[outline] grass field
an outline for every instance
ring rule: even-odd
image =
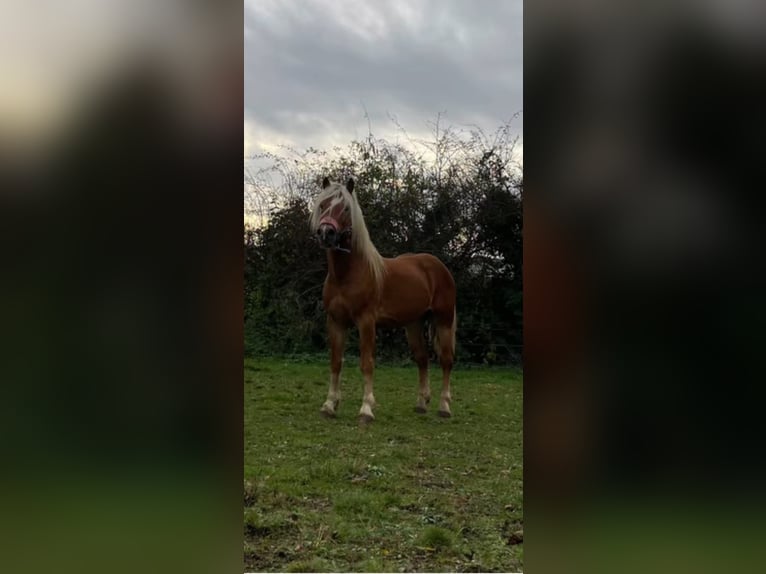
[[[523,555],[522,486],[522,374],[518,368],[458,368],[453,373],[451,420],[437,417],[440,370],[431,369],[432,401],[427,415],[414,413],[417,385],[417,367],[377,366],[375,375],[376,421],[366,428],[356,422],[362,394],[361,374],[356,364],[347,359],[342,378],[343,399],[336,419],[326,420],[318,413],[328,391],[328,361],[316,361],[306,364],[272,359],[244,361],[245,430],[244,487],[245,571],[317,572],[482,571],[521,572]]]

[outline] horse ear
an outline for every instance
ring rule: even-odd
[[[322,189],[326,188],[330,185],[330,181],[328,177],[325,177],[323,180],[322,185]]]
[[[353,179],[354,178],[349,178],[348,183],[347,181],[346,187],[349,193],[353,194],[354,187],[355,183]]]

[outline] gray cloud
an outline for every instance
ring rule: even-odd
[[[330,142],[342,143],[367,132],[363,105],[368,111],[374,132],[381,136],[393,129],[385,114],[397,115],[403,126],[414,135],[426,131],[425,123],[446,109],[448,120],[457,124],[472,123],[490,131],[522,109],[522,1],[499,0],[429,0],[417,1],[343,0],[263,1],[245,3],[245,120],[256,145],[291,143],[302,149],[309,146],[324,147]],[[513,124],[521,132],[521,119]]]

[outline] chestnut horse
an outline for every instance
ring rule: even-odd
[[[450,375],[454,362],[456,323],[456,287],[452,275],[440,260],[429,254],[407,254],[392,258],[383,258],[372,243],[359,205],[354,194],[354,181],[350,178],[346,185],[331,182],[325,177],[311,214],[310,225],[320,244],[326,251],[329,270],[323,287],[323,297],[331,355],[331,373],[329,391],[320,413],[334,418],[340,399],[340,375],[347,332],[355,324],[359,331],[361,358],[360,365],[364,380],[363,402],[359,414],[360,422],[367,423],[374,420],[373,378],[376,326],[405,328],[409,345],[419,369],[419,389],[415,411],[425,414],[430,398],[428,371],[429,358],[424,333],[424,319],[430,317],[435,349],[443,372],[443,383],[438,414],[443,417],[451,417]]]

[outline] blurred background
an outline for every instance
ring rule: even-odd
[[[764,262],[761,235],[766,45],[758,23],[763,21],[763,6],[752,2],[652,2],[629,8],[602,2],[544,2],[525,6],[525,156],[524,261],[526,569],[530,572],[583,571],[745,571],[757,569],[763,557],[758,548],[764,535],[763,374]]]
[[[241,569],[242,429],[241,368],[242,342],[241,224],[242,66],[241,6],[228,3],[65,0],[59,3],[10,1],[0,7],[0,222],[3,270],[0,290],[0,377],[4,390],[0,413],[2,571],[126,571]]]

